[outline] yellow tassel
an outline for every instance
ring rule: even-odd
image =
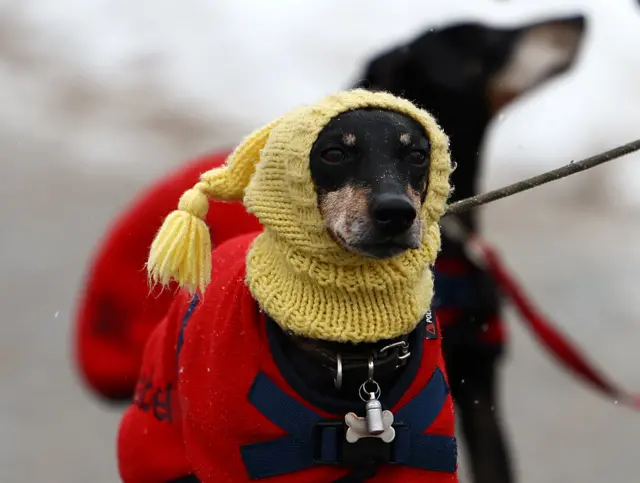
[[[178,210],[171,213],[165,220],[151,245],[147,265],[149,281],[151,285],[159,283],[166,286],[173,280],[192,294],[198,291],[203,294],[211,278],[211,241],[208,228],[204,220],[209,206],[209,198],[227,201],[237,201],[242,199],[246,187],[250,181],[260,157],[260,151],[264,146],[273,127],[277,124],[277,120],[256,131],[245,139],[228,158],[225,165],[202,174],[200,182],[183,194],[179,202]]]
[[[192,294],[198,291],[203,292],[211,277],[211,243],[209,230],[204,220],[208,209],[208,198],[199,185],[188,191],[181,196],[178,208],[167,217],[151,245],[147,268],[150,282],[167,285],[172,279]]]

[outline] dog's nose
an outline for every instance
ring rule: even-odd
[[[409,229],[416,217],[416,210],[410,199],[405,195],[394,195],[389,194],[376,197],[371,204],[371,217],[378,228],[384,233],[391,236],[397,235],[402,233]]]

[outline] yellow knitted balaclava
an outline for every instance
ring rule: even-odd
[[[247,137],[228,158],[225,165],[203,174],[199,183],[181,197],[178,209],[168,216],[152,244],[147,267],[151,281],[167,284],[173,279],[191,292],[203,292],[210,279],[211,265],[209,232],[204,220],[208,207],[208,198],[227,201],[242,200],[248,211],[256,215],[265,229],[253,242],[248,254],[246,283],[257,302],[279,325],[299,335],[326,340],[358,343],[393,338],[411,332],[429,308],[433,293],[433,280],[431,269],[440,247],[439,223],[450,190],[449,179],[451,168],[447,138],[431,115],[407,101],[386,93],[356,89],[331,95],[315,104],[295,109]],[[421,248],[409,250],[391,259],[377,260],[348,252],[332,240],[325,229],[309,167],[310,151],[321,130],[338,114],[360,108],[375,108],[396,111],[410,116],[423,126],[430,139],[431,149],[429,183],[421,214],[423,225]]]

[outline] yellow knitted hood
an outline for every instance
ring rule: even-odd
[[[450,188],[448,180],[451,169],[448,147],[448,139],[431,116],[411,103],[387,93],[356,89],[331,95],[315,104],[295,109],[247,137],[228,158],[226,165],[202,174],[200,182],[182,196],[177,210],[168,216],[152,244],[147,267],[151,281],[167,284],[173,279],[191,292],[203,291],[210,280],[211,264],[209,231],[203,219],[208,209],[208,198],[231,201],[242,200],[247,209],[258,217],[265,230],[255,239],[247,257],[247,285],[260,306],[282,326],[300,335],[328,340],[359,342],[392,338],[411,331],[430,306],[433,290],[431,269],[440,246],[439,219],[443,213]],[[348,252],[331,239],[325,229],[309,167],[310,151],[321,130],[338,114],[360,108],[380,108],[407,114],[422,125],[430,138],[431,149],[429,186],[422,210],[423,230],[422,246],[390,259],[376,260]]]

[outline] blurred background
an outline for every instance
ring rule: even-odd
[[[493,25],[514,25],[557,14],[583,13],[588,19],[587,38],[573,70],[509,106],[494,122],[483,149],[485,190],[640,138],[640,4],[635,0],[432,0],[266,1],[160,0],[25,0],[0,2],[0,242],[0,303],[3,313],[0,331],[0,482],[100,483],[118,481],[114,440],[121,410],[101,403],[85,391],[72,365],[71,334],[75,305],[89,259],[111,221],[142,188],[190,158],[216,148],[232,146],[246,133],[293,107],[352,84],[366,59],[427,29],[462,20],[476,20]],[[640,250],[640,155],[632,156],[492,205],[484,210],[485,230],[540,306],[616,381],[640,392]],[[510,317],[512,338],[501,391],[519,479],[522,483],[631,481],[640,475],[640,414],[601,397],[557,367],[515,319]]]

